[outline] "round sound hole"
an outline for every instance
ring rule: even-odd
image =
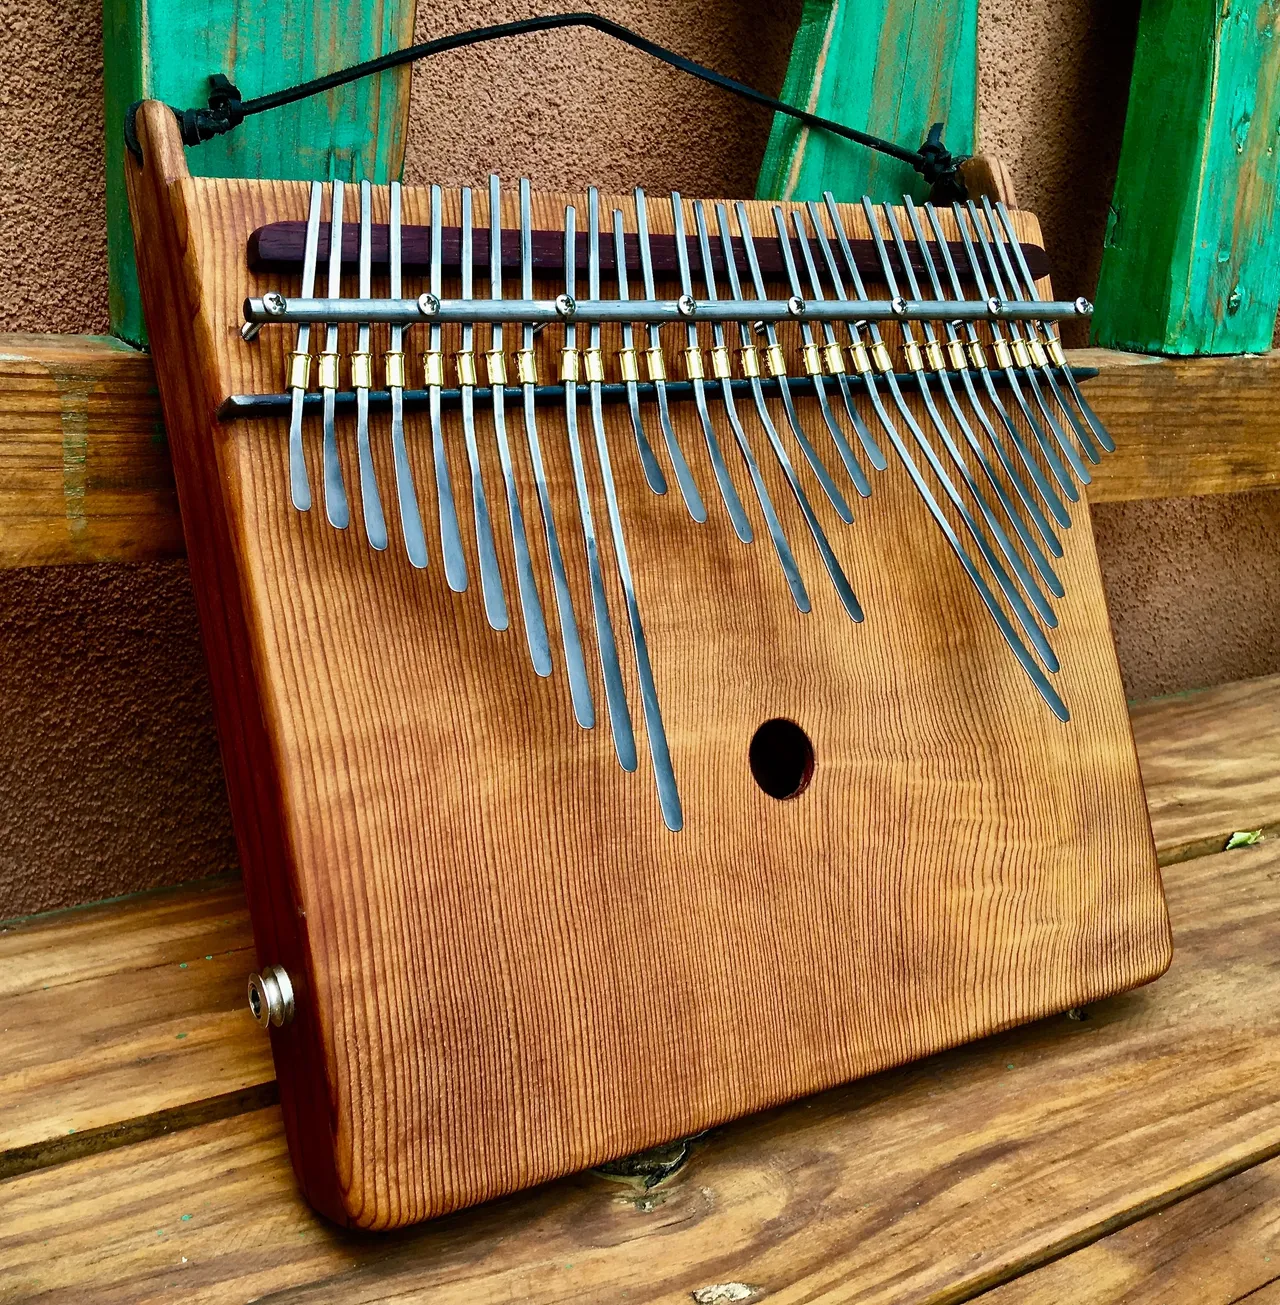
[[[753,735],[749,750],[749,763],[755,781],[766,794],[780,800],[794,798],[804,791],[812,779],[815,763],[813,746],[804,731],[793,722],[782,718],[776,718],[763,723]]]

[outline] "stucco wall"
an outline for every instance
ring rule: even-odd
[[[0,917],[217,873],[235,865],[186,564],[0,572]],[[547,35],[437,59],[416,82],[407,175],[410,180],[479,181],[490,169],[531,175],[537,185],[676,186],[690,193],[750,194],[768,126],[766,116],[594,36]],[[0,227],[0,330],[106,330],[105,224],[103,217],[100,6],[92,0],[0,0],[0,59],[24,75],[0,84],[0,170],[9,198]],[[1024,0],[996,5],[984,2],[981,27],[981,141],[1011,166],[1022,203],[1040,212],[1064,289],[1092,291],[1122,126],[1138,0]],[[1280,493],[1098,508],[1096,526],[1127,691],[1136,697],[1280,670],[1280,603],[1273,584],[1280,547]],[[599,9],[704,62],[769,90],[780,85],[800,2],[667,4],[659,0],[611,0]],[[552,3],[498,4],[421,4],[419,39],[470,25],[561,7]]]

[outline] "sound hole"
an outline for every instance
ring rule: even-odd
[[[786,719],[776,718],[762,724],[753,735],[749,750],[749,761],[753,777],[765,793],[779,800],[794,798],[804,791],[813,776],[815,760],[813,747],[807,735],[798,725]]]

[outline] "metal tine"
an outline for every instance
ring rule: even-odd
[[[443,359],[441,351],[441,326],[434,323],[429,329],[429,352],[425,357],[427,390],[442,550],[446,580],[452,590],[463,593],[469,584],[451,483],[446,449],[444,444],[441,415],[441,392],[443,384]],[[442,236],[442,193],[439,185],[432,185],[430,192],[431,205],[430,230],[430,292],[438,298],[441,294],[443,275]]]
[[[372,383],[372,368],[370,350],[371,327],[367,322],[357,325],[357,346],[352,356],[353,382],[357,408],[357,444],[359,477],[363,517],[369,545],[379,551],[386,550],[388,543],[388,535],[372,457],[369,429],[369,393]],[[372,186],[368,180],[361,180],[360,187],[359,265],[359,298],[366,300],[372,297],[371,279]]]
[[[909,323],[903,322],[901,327],[907,359],[931,422],[977,506],[980,515],[1031,602],[1047,625],[1057,625],[1056,615],[980,489],[934,402],[932,391]],[[1006,597],[1036,650],[1042,654],[1048,643],[1005,568],[974,520],[971,530]],[[900,291],[875,210],[869,198],[864,197],[862,203],[876,250],[892,299],[900,298]],[[963,507],[957,495],[956,506]]]
[[[310,374],[310,323],[301,323],[298,328],[295,351],[290,360],[291,411],[290,418],[289,453],[291,502],[298,511],[310,511],[312,499],[304,452],[302,423],[305,397]],[[313,296],[318,255],[318,244],[323,202],[323,184],[317,181],[311,184],[301,289],[304,298]]]
[[[621,326],[622,349],[619,357],[630,361],[623,368],[630,419],[638,453],[647,484],[654,493],[661,495],[667,493],[667,483],[643,426],[638,391],[638,375],[632,322],[624,322]],[[611,217],[618,299],[623,302],[629,299],[629,294],[622,212],[614,210]],[[592,338],[599,339],[599,325],[592,328]],[[590,293],[592,298],[598,297],[599,288],[598,283]]]
[[[999,320],[991,320],[990,327],[997,364],[1003,372],[1019,409],[1022,413],[1036,442],[1063,494],[1072,502],[1079,501],[1079,492],[1073,480],[1028,404],[1017,375]],[[968,228],[967,218],[961,205],[955,202],[953,212],[966,252],[966,257],[978,287],[981,298],[989,301],[991,296],[978,254]]]
[[[972,366],[978,371],[989,399],[1006,431],[1017,449],[1029,474],[1050,512],[1061,527],[1069,528],[1071,521],[1064,504],[1038,462],[1030,452],[996,389],[976,327],[972,322],[965,322],[967,355]],[[948,242],[935,207],[930,202],[925,207],[948,273],[955,298],[963,302],[964,293]],[[1062,556],[1061,546],[1055,536],[1044,536],[1054,556]]]
[[[534,353],[534,325],[526,322],[522,328],[522,346],[518,359],[518,376],[522,389],[524,425],[545,534],[549,564],[575,718],[582,728],[593,728],[595,721],[595,712],[578,629],[554,517],[552,503],[536,420],[535,392],[537,381]],[[521,293],[524,300],[533,298],[533,267],[531,197],[528,179],[523,177],[519,184],[521,268]]]
[[[320,360],[320,381],[323,394],[323,437],[322,452],[326,515],[331,527],[344,530],[349,525],[349,510],[338,454],[335,425],[335,411],[339,364],[337,323],[329,323],[326,328],[325,348]],[[330,241],[328,272],[328,296],[338,299],[341,295],[341,277],[344,183],[336,178],[331,184]]]
[[[455,360],[458,373],[462,422],[470,472],[473,512],[483,600],[487,619],[494,630],[505,631],[509,622],[484,484],[474,419],[474,392],[476,381],[474,350],[474,325],[467,323],[461,327],[460,349]],[[460,263],[461,297],[465,300],[473,297],[473,196],[470,186],[461,189]]]
[[[767,368],[777,382],[790,429],[807,461],[840,518],[848,524],[854,519],[852,511],[832,479],[825,465],[807,437],[799,421],[775,327],[769,322],[764,325]],[[734,206],[756,297],[761,300],[768,298],[745,205],[740,201]],[[736,298],[742,298],[735,265],[731,277],[731,284]],[[752,342],[749,332],[743,332],[744,349]],[[723,239],[724,225],[722,221],[721,226]],[[867,484],[866,495],[871,490]]]
[[[1054,597],[1064,597],[1065,590],[988,458],[964,413],[951,383],[934,323],[928,320],[923,323],[925,338],[924,366],[918,369],[922,385],[928,368],[935,375],[961,432],[1042,580]],[[918,281],[901,226],[892,207],[882,204],[913,299],[922,299]],[[912,209],[913,229],[923,252],[924,243]],[[1009,558],[1021,580],[1021,558],[1016,556]]]
[[[686,360],[696,408],[703,431],[715,478],[735,532],[742,542],[751,542],[753,535],[750,523],[727,468],[708,410],[697,328],[690,320],[686,326]],[[694,303],[681,197],[679,192],[672,191],[670,198],[674,229],[675,249],[681,284],[682,296],[690,304]]]
[[[656,324],[646,326],[648,374],[656,393],[661,428],[669,457],[686,506],[692,518],[699,523],[707,521],[707,511],[687,463],[671,422],[665,370],[661,347],[660,327]],[[645,299],[652,301],[656,296],[646,198],[643,189],[637,188],[634,193],[639,253]],[[625,262],[618,263],[625,275]]]
[[[997,457],[1045,544],[1056,558],[1063,556],[1061,545],[1044,515],[1040,505],[1023,479],[981,403],[969,366],[969,361],[954,320],[944,323],[948,360],[960,378],[974,413],[996,452]],[[919,214],[919,210],[908,194],[904,199],[908,215],[936,301],[944,301],[946,296]],[[975,452],[982,456],[981,450],[975,447]]]
[[[819,357],[819,350],[808,322],[801,322],[802,349],[806,359],[806,370],[815,392],[827,428],[855,487],[864,498],[870,496],[870,484],[832,413],[828,400]],[[796,268],[782,208],[776,204],[772,211],[790,287],[795,298],[803,299],[803,291]],[[887,463],[882,452],[860,421],[855,429],[874,466],[882,470]],[[797,225],[796,229],[801,251],[811,283],[817,296],[821,295],[816,268],[802,227]]]
[[[561,374],[564,390],[566,426],[580,520],[585,548],[598,651],[615,749],[620,765],[629,773],[638,767],[636,747],[604,585],[577,420],[578,398],[577,376],[578,372],[577,328],[571,318],[565,324]],[[576,209],[569,205],[565,211],[564,240],[564,293],[572,300],[576,293]]]
[[[758,417],[803,515],[841,602],[850,618],[856,622],[863,619],[862,609],[805,493],[769,413],[760,380],[758,359],[752,341],[750,325],[740,321],[739,328],[745,372],[749,381]],[[729,225],[727,207],[717,202],[716,209],[718,228],[732,295],[735,301],[744,302]],[[699,234],[705,229],[705,221],[699,208]],[[748,358],[756,359],[753,366],[747,363]],[[836,492],[833,484],[829,492]]]
[[[874,379],[869,369],[863,375],[891,442],[909,476],[1010,648],[1038,691],[1057,717],[1064,721],[1069,720],[1069,712],[1041,666],[1022,640],[938,502],[900,435],[880,403]],[[877,326],[868,322],[874,352],[880,355],[888,365],[880,369],[901,413],[939,481],[973,534],[976,527],[915,419],[906,406]],[[857,298],[866,300],[867,295],[842,220],[833,198],[828,197],[827,206]],[[817,234],[829,256],[830,248],[820,227]]]
[[[411,565],[420,568],[427,566],[427,550],[424,530],[405,441],[403,398],[405,373],[403,347],[404,328],[394,324],[390,329],[390,343],[386,358],[388,388],[391,401],[391,431],[393,462],[402,532]],[[393,299],[402,295],[402,187],[398,181],[390,184],[389,243],[390,281],[389,293]]]
[[[503,348],[503,325],[495,321],[492,327],[490,350],[486,355],[494,431],[504,483],[515,563],[517,586],[528,648],[535,673],[543,677],[551,675],[552,665],[548,632],[533,570],[525,524],[506,426],[505,407],[506,364]],[[497,174],[491,174],[489,180],[490,248],[490,299],[499,300],[503,297],[501,203],[500,180]]]
[[[811,611],[811,603],[797,564],[737,412],[732,390],[731,373],[723,323],[715,322],[713,326],[713,374],[720,383],[721,394],[730,426],[747,469],[764,516],[770,538],[797,607],[803,612]],[[717,295],[705,209],[701,201],[694,201],[695,223],[707,299],[714,302]],[[699,356],[698,369],[702,366]]]
[[[1045,398],[1029,355],[1024,365],[1017,355],[1028,348],[1019,322],[1011,321],[1009,326],[1016,363],[1024,374],[1036,399],[1037,406],[1077,478],[1084,484],[1091,483],[1091,476],[1081,459],[1075,446],[1062,429]],[[1004,284],[997,257],[990,243],[984,224],[973,201],[968,201],[967,206],[973,221],[997,297],[1003,300],[1012,297]],[[1009,287],[1015,295],[1016,289]]]
[[[602,394],[603,362],[600,356],[600,325],[590,327],[589,346],[594,355],[587,368],[593,428],[615,560],[626,606],[640,687],[642,711],[662,816],[668,828],[677,833],[684,825],[681,804],[662,716],[625,541],[604,418]],[[599,298],[600,264],[599,197],[595,186],[588,191],[588,271],[590,299]],[[613,212],[614,247],[619,255],[620,285],[625,282],[625,263],[620,212]]]
[[[1049,359],[1060,369],[1083,415],[1103,449],[1108,452],[1115,452],[1114,441],[1082,394],[1063,353],[1056,325],[1050,322],[1037,323],[1044,332],[1049,344]],[[1022,274],[1030,300],[1039,301],[1040,297],[1025,257],[1021,242],[1013,225],[1011,215],[1002,200],[995,206]],[[990,202],[984,196],[984,207]],[[1075,419],[1068,408],[1068,415]],[[1054,379],[1051,369],[1049,378]]]

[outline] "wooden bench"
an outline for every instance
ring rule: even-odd
[[[275,1097],[269,1046],[245,1009],[244,981],[255,960],[240,884],[219,881],[9,924],[0,942],[0,1299],[384,1301],[562,1300],[959,1302],[989,1291],[998,1303],[1280,1301],[1280,839],[1224,853],[1234,831],[1280,830],[1280,676],[1142,704],[1132,711],[1174,925],[1176,954],[1171,972],[1152,986],[808,1099],[639,1158],[614,1174],[588,1172],[400,1234],[366,1236],[337,1231],[311,1214],[296,1195]]]

